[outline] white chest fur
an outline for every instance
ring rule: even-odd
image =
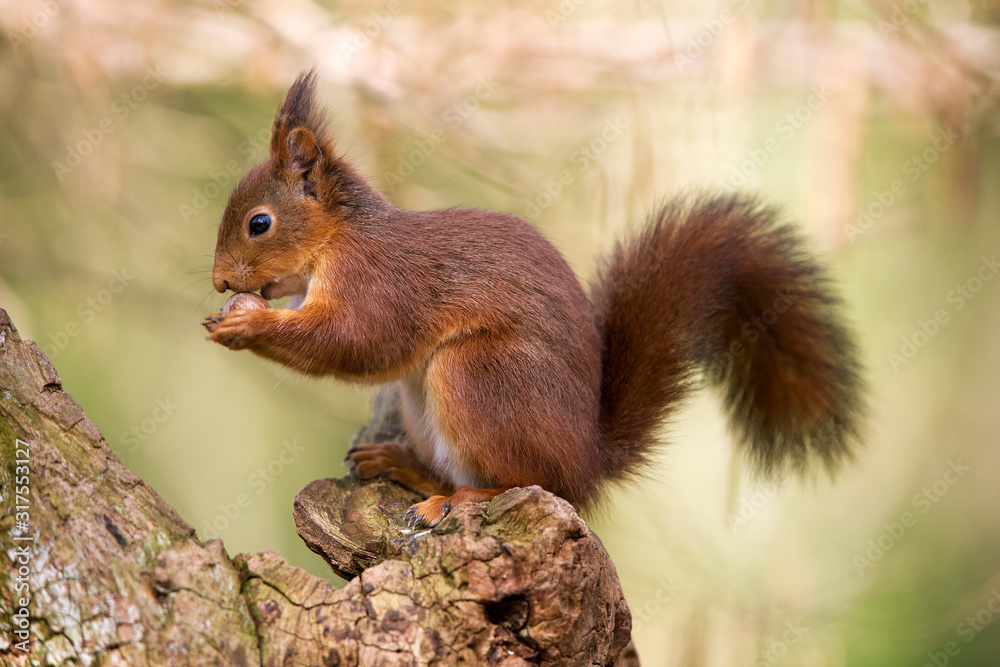
[[[478,480],[465,465],[456,460],[450,443],[439,426],[434,396],[428,389],[426,381],[426,371],[423,367],[398,383],[404,424],[418,458],[442,480],[450,483],[455,486],[463,485],[482,489],[482,480]]]

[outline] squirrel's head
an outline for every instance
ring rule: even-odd
[[[357,215],[357,209],[378,204],[382,198],[366,185],[345,160],[335,155],[314,100],[315,73],[310,70],[300,75],[291,87],[274,120],[268,158],[249,172],[232,192],[219,227],[212,279],[216,291],[258,291],[266,300],[291,295],[304,295],[313,269],[313,259],[321,246],[334,240]]]

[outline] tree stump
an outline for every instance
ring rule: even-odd
[[[120,464],[94,424],[62,387],[54,367],[33,342],[22,340],[4,310],[0,309],[0,546],[0,662],[4,665],[355,665],[492,664],[638,665],[630,640],[631,619],[614,568],[603,546],[566,502],[537,487],[514,489],[489,502],[459,505],[433,531],[406,532],[400,519],[416,496],[391,482],[362,483],[355,478],[319,480],[308,485],[295,500],[294,517],[302,538],[350,583],[339,589],[268,551],[230,558],[220,540],[200,541],[191,527],[148,486]],[[378,398],[373,423],[358,435],[365,438],[401,436],[391,393]]]

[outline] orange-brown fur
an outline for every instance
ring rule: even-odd
[[[790,228],[775,222],[775,213],[742,196],[686,197],[664,206],[652,222],[607,258],[591,291],[592,304],[563,258],[534,228],[516,216],[478,210],[413,212],[395,208],[335,152],[313,102],[314,74],[306,73],[294,83],[275,120],[269,159],[252,170],[234,190],[219,228],[213,282],[217,290],[258,291],[267,299],[290,295],[301,303],[298,309],[235,311],[209,322],[212,340],[234,349],[244,349],[307,374],[372,383],[399,383],[411,449],[396,443],[367,443],[348,454],[354,470],[364,478],[383,474],[432,498],[413,507],[415,521],[434,525],[451,504],[490,497],[512,486],[539,484],[583,508],[595,502],[606,480],[623,478],[640,469],[654,445],[654,430],[675,411],[702,371],[723,390],[732,424],[761,470],[774,473],[789,465],[802,469],[816,456],[831,469],[851,452],[863,410],[858,369],[850,338],[840,323],[823,273]],[[779,297],[786,308],[755,337],[745,328]],[[250,238],[249,220],[262,211],[274,220],[267,232]]]

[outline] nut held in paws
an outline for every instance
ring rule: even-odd
[[[244,310],[265,309],[270,308],[268,301],[256,293],[248,292],[237,292],[230,296],[225,303],[221,311],[223,315],[235,310]]]

